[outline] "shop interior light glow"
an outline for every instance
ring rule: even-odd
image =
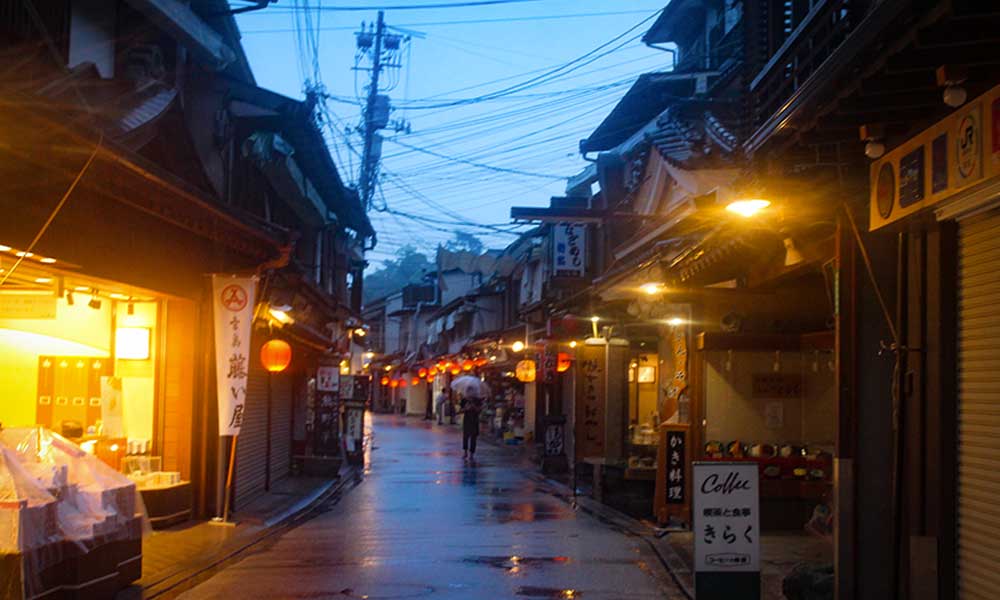
[[[118,359],[137,360],[148,360],[150,356],[150,345],[151,329],[142,327],[121,327],[116,329],[115,344],[115,353]]]
[[[755,199],[743,199],[734,201],[726,206],[726,210],[744,217],[749,218],[754,216],[771,205],[769,200],[753,198]]]

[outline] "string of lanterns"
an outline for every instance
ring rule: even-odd
[[[408,385],[417,386],[422,382],[433,383],[437,376],[449,374],[453,376],[471,372],[496,362],[498,357],[494,354],[479,354],[471,356],[462,356],[440,357],[435,361],[410,366],[400,369],[403,372],[395,376],[386,375],[380,378],[380,383],[383,387],[404,388]],[[534,382],[538,367],[536,361],[527,357],[516,364],[515,375],[521,382]],[[547,368],[561,374],[571,368],[574,359],[570,353],[559,352],[546,362]],[[387,373],[393,369],[388,365],[385,369]]]

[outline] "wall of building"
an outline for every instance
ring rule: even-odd
[[[744,443],[801,444],[832,450],[836,429],[835,413],[836,401],[835,373],[828,368],[826,361],[813,372],[813,354],[782,352],[778,362],[780,366],[778,373],[798,375],[802,378],[802,394],[795,398],[753,398],[752,387],[754,374],[773,374],[776,357],[774,352],[733,352],[731,361],[726,351],[705,352],[705,401],[706,439],[727,442],[738,440]]]

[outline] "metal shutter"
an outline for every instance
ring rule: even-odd
[[[961,223],[959,247],[959,333],[958,348],[959,384],[958,421],[959,425],[958,480],[958,575],[959,597],[964,600],[996,598],[1000,583],[1000,573],[996,558],[1000,553],[1000,504],[996,501],[1000,492],[1000,214],[990,213]]]
[[[272,389],[272,401],[271,432],[270,436],[271,444],[270,472],[272,489],[275,484],[289,475],[291,460],[291,437],[293,394],[293,376],[289,373],[273,374]]]
[[[251,356],[244,415],[244,419],[237,445],[237,458],[234,478],[235,498],[235,509],[240,509],[264,492],[267,436],[267,373],[257,359],[262,342],[255,334],[251,343]]]

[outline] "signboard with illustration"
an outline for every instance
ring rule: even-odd
[[[696,597],[700,600],[732,599],[756,600],[760,598],[760,542],[758,465],[752,462],[694,462],[693,467],[693,489],[694,505],[693,528],[695,547],[695,575]]]
[[[889,152],[883,157],[872,162],[870,169],[870,229],[875,230],[932,206],[991,177],[1000,175],[1000,85],[985,94],[969,102],[941,121]]]

